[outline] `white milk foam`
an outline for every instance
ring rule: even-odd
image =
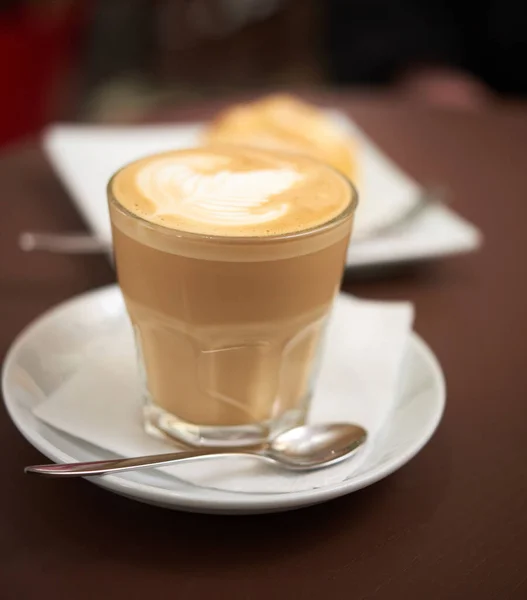
[[[232,171],[225,168],[225,157],[210,155],[189,155],[191,156],[165,157],[146,163],[136,174],[136,185],[142,194],[155,205],[155,216],[179,216],[215,225],[239,226],[270,222],[282,218],[289,210],[289,202],[284,202],[267,206],[273,196],[284,192],[294,186],[305,177],[299,172],[288,168],[266,169],[247,171]]]

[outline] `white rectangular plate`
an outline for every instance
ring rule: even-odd
[[[359,191],[360,203],[355,225],[356,241],[351,243],[347,263],[347,267],[367,267],[429,259],[471,251],[481,244],[481,234],[475,227],[444,205],[432,203],[407,222],[377,235],[368,235],[397,221],[422,199],[427,192],[383,154],[348,118],[341,114],[331,113],[333,118],[357,140],[359,168]],[[106,184],[113,173],[126,163],[142,156],[161,151],[199,145],[203,124],[183,124],[123,127],[54,125],[45,132],[43,140],[44,149],[78,209],[95,235],[107,243],[111,241],[111,233],[106,201]]]

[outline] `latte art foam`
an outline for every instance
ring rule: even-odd
[[[155,205],[154,215],[158,217],[178,216],[213,225],[244,226],[269,222],[282,218],[289,209],[289,203],[283,202],[275,206],[269,205],[271,198],[289,189],[302,179],[302,175],[290,169],[270,169],[240,172],[225,170],[210,174],[197,172],[192,167],[174,162],[173,158],[164,158],[146,164],[137,172],[136,183],[141,193]]]
[[[115,175],[110,186],[115,199],[129,211],[144,219],[167,227],[195,233],[215,235],[242,236],[283,234],[317,226],[341,213],[349,203],[350,189],[345,178],[330,168],[305,157],[279,152],[224,146],[210,146],[203,148],[176,151],[142,159],[125,167]]]

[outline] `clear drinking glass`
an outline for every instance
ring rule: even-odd
[[[313,228],[282,235],[255,237],[228,237],[190,233],[154,224],[128,211],[114,196],[112,179],[107,187],[118,278],[134,330],[143,385],[145,422],[147,431],[197,445],[241,445],[261,442],[284,429],[304,422],[312,395],[317,363],[325,322],[341,282],[357,199],[356,191],[348,181],[349,196],[346,206],[339,215]],[[332,176],[345,177],[332,171]]]

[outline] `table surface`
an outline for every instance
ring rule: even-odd
[[[223,517],[187,514],[150,507],[111,494],[83,480],[53,481],[23,476],[22,466],[42,461],[42,456],[21,437],[2,408],[0,412],[0,477],[3,485],[0,497],[0,593],[3,600],[60,598],[93,599],[98,594],[116,600],[152,597],[203,598],[352,598],[356,600],[386,600],[526,599],[527,579],[524,554],[527,537],[527,480],[524,473],[527,454],[527,269],[527,105],[474,114],[423,109],[359,97],[328,97],[351,114],[402,166],[423,182],[448,184],[456,210],[477,224],[485,234],[484,247],[476,253],[370,279],[349,277],[344,289],[369,298],[412,300],[417,308],[416,328],[437,354],[443,366],[448,388],[447,410],[441,426],[428,446],[404,468],[373,486],[327,504],[288,513],[248,517]],[[25,254],[16,249],[20,230],[76,230],[84,226],[36,143],[30,142],[4,152],[0,159],[1,218],[0,225],[0,354],[2,359],[17,332],[44,310],[64,299],[115,280],[105,257]],[[176,119],[192,119],[210,114],[217,107],[209,104],[171,113]]]

